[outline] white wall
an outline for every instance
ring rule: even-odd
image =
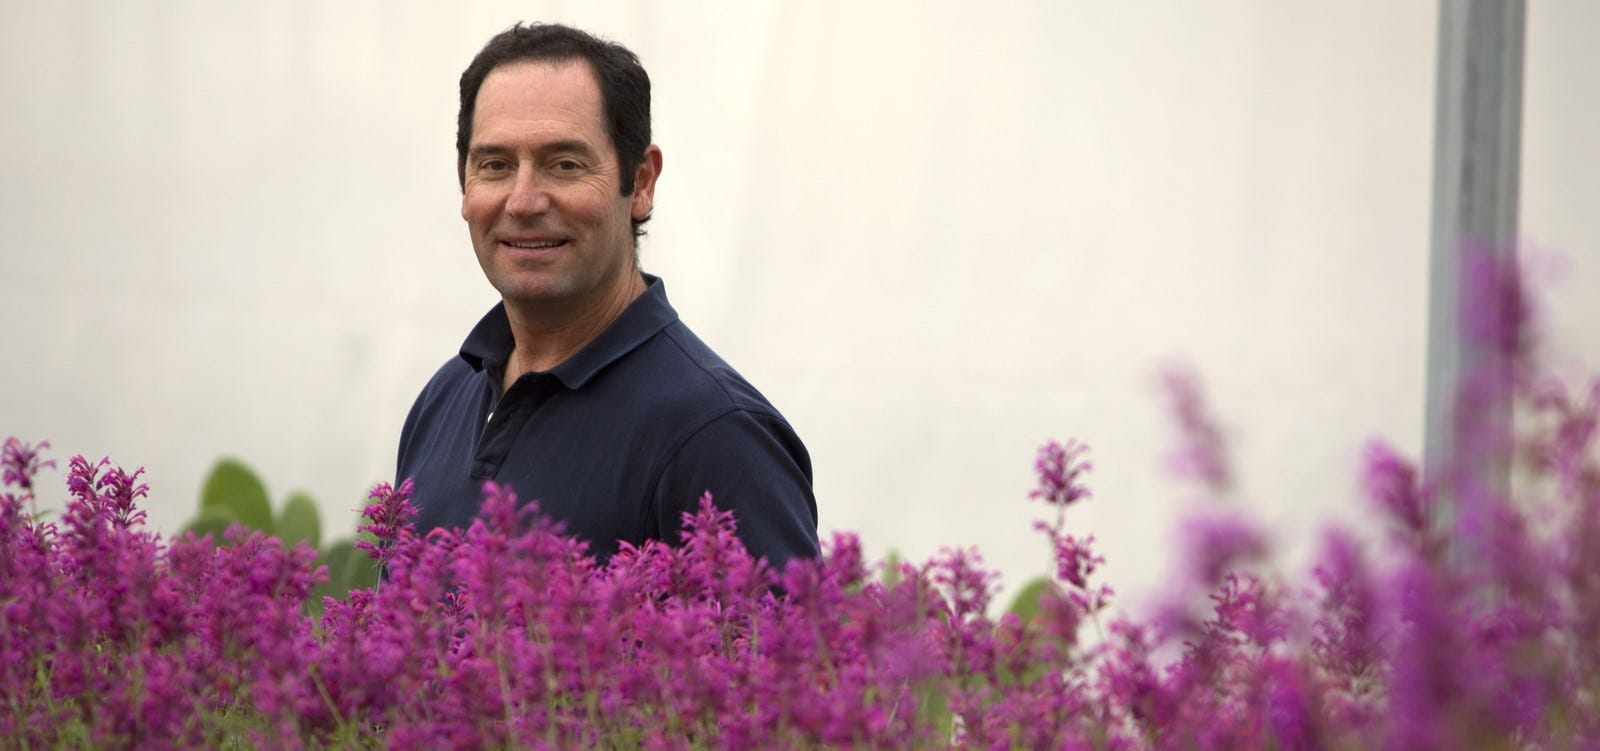
[[[391,476],[399,423],[416,392],[494,298],[469,253],[452,169],[457,76],[485,39],[518,19],[567,20],[629,44],[651,72],[665,169],[644,258],[686,320],[784,410],[813,451],[824,530],[857,529],[876,553],[892,547],[917,560],[946,545],[977,545],[1014,585],[1044,568],[1048,553],[1027,526],[1043,510],[1025,501],[1034,447],[1047,438],[1076,436],[1095,447],[1094,498],[1070,522],[1098,536],[1111,582],[1135,597],[1161,578],[1182,494],[1157,469],[1170,435],[1153,391],[1155,369],[1174,356],[1196,364],[1234,435],[1247,499],[1292,542],[1323,517],[1358,518],[1354,471],[1361,441],[1381,433],[1414,454],[1421,442],[1436,5],[1430,2],[1017,2],[981,9],[971,3],[475,3],[459,10],[432,3],[22,2],[0,4],[0,353],[0,433],[52,440],[60,458],[79,452],[150,468],[153,525],[173,530],[192,512],[202,474],[218,455],[236,454],[259,468],[277,498],[300,486],[315,493],[335,527],[353,518],[367,487]],[[1570,0],[1530,8],[1523,218],[1527,235],[1570,259],[1557,332],[1578,355],[1594,353],[1600,224],[1591,218],[1600,166],[1592,36],[1597,6]]]

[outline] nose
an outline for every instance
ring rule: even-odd
[[[549,211],[550,201],[546,187],[530,164],[523,163],[519,168],[510,193],[507,198],[505,208],[507,214],[518,217],[530,217]]]

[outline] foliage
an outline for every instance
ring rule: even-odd
[[[183,532],[225,543],[227,530],[235,523],[247,530],[278,538],[287,548],[303,541],[313,549],[320,548],[322,525],[315,500],[305,491],[294,491],[286,498],[280,513],[273,515],[268,490],[256,472],[238,458],[224,457],[215,463],[203,483],[197,514],[183,527]],[[320,613],[324,597],[342,597],[353,588],[371,586],[377,582],[378,568],[356,553],[356,541],[351,538],[341,538],[321,547],[314,564],[328,569],[326,578],[315,586],[306,604],[312,613]]]
[[[215,464],[204,482],[200,502],[200,518],[223,519],[230,523],[237,522],[249,529],[271,533],[273,526],[273,517],[267,490],[257,475],[239,460],[225,457]]]
[[[232,525],[220,546],[190,534],[168,541],[142,528],[140,473],[74,457],[67,468],[68,508],[57,523],[32,515],[39,449],[14,439],[5,443],[0,518],[0,737],[19,747],[182,748],[556,748],[1575,749],[1593,746],[1600,724],[1600,468],[1594,457],[1600,381],[1575,394],[1536,373],[1523,341],[1495,328],[1515,369],[1503,388],[1467,389],[1461,406],[1490,452],[1424,483],[1417,469],[1380,442],[1369,447],[1363,481],[1389,532],[1377,547],[1330,529],[1308,580],[1273,570],[1264,538],[1246,519],[1211,511],[1186,522],[1186,560],[1172,597],[1151,619],[1113,613],[1091,540],[1067,528],[1067,510],[1086,500],[1087,447],[1074,442],[1041,447],[1033,494],[1051,513],[1038,526],[1054,558],[1054,573],[1031,600],[1032,617],[987,615],[996,582],[974,550],[947,550],[922,565],[869,563],[853,535],[835,535],[820,558],[775,571],[748,556],[734,534],[732,517],[704,498],[677,545],[626,546],[604,564],[504,488],[487,484],[481,516],[468,529],[414,533],[409,482],[373,490],[359,549],[388,570],[382,583],[327,600],[319,617],[301,608],[326,569],[313,569],[314,549]],[[1188,375],[1168,379],[1183,436],[1175,463],[1212,494],[1226,494],[1232,478],[1221,437]],[[1525,434],[1502,442],[1510,426],[1481,419],[1495,393],[1516,398]],[[1485,456],[1521,466],[1516,497],[1483,480]],[[1091,623],[1104,637],[1080,638]]]

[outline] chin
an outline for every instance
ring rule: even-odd
[[[516,303],[539,304],[555,302],[568,298],[570,295],[561,290],[547,287],[538,287],[514,285],[499,289],[504,300],[509,303]]]

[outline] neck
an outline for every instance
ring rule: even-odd
[[[596,303],[573,310],[545,308],[505,299],[505,307],[515,343],[506,370],[505,389],[524,373],[549,370],[575,353],[605,330],[631,303],[644,293],[646,287],[642,274],[635,268]]]

